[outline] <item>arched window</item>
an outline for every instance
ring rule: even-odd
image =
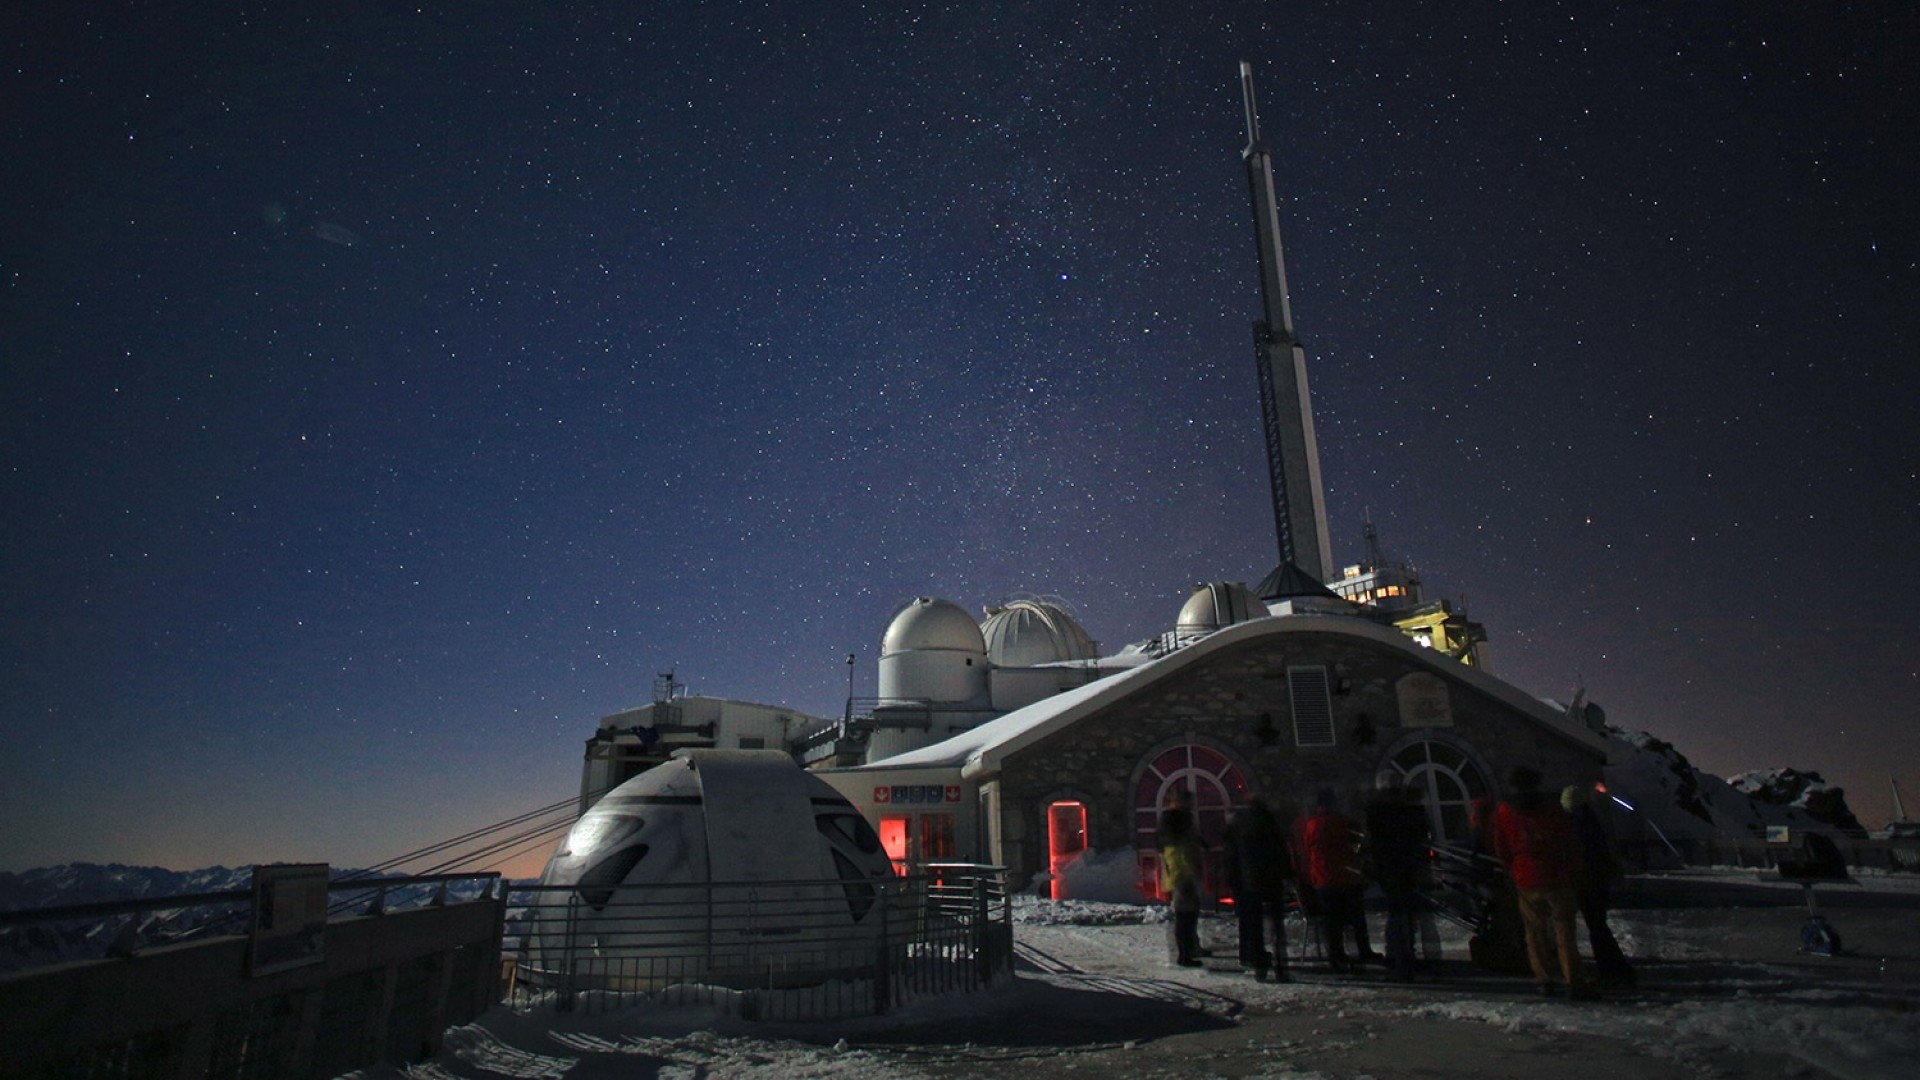
[[[1403,747],[1391,757],[1392,766],[1403,776],[1406,786],[1418,792],[1428,813],[1434,838],[1443,842],[1464,842],[1470,838],[1470,807],[1473,800],[1488,796],[1490,789],[1482,769],[1460,749],[1445,742],[1429,739]]]
[[[1189,792],[1193,798],[1195,825],[1208,844],[1207,879],[1210,890],[1219,895],[1218,871],[1212,852],[1217,846],[1230,808],[1236,799],[1247,790],[1247,782],[1239,768],[1223,754],[1207,746],[1189,743],[1170,748],[1152,758],[1137,779],[1133,800],[1136,828],[1136,846],[1142,890],[1146,896],[1159,897],[1157,832],[1161,810],[1173,803],[1177,792]]]

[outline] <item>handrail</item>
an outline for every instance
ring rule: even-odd
[[[248,889],[153,897],[143,897],[55,907],[24,909],[0,913],[0,928],[49,922],[80,920],[151,911],[250,902],[254,893]],[[464,880],[498,879],[502,876],[496,871],[416,875],[404,877],[339,879],[328,882],[327,892],[365,892]],[[490,884],[485,895],[492,895],[493,888]]]
[[[997,865],[955,862],[917,864],[918,872],[871,879],[851,879],[840,877],[807,879],[694,881],[684,882],[654,882],[613,886],[613,891],[635,895],[676,891],[733,890],[746,888],[828,886],[880,886],[901,885],[924,880],[930,885],[937,885],[939,878],[946,876],[962,881],[979,880],[1004,890],[1005,868]],[[579,890],[580,885],[553,885],[528,882],[510,882],[506,887],[509,893],[564,893]]]
[[[969,991],[1011,975],[1012,917],[1002,867],[947,862],[935,873],[867,878],[623,884],[584,895],[579,885],[511,885],[503,956],[513,961],[515,994],[547,995],[557,1009],[594,1011],[663,1002],[697,1002],[755,1019],[800,1019],[882,1013],[920,995]]]

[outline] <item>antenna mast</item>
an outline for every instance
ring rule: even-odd
[[[1250,63],[1242,61],[1239,66],[1248,136],[1243,158],[1246,163],[1259,255],[1264,318],[1253,325],[1269,473],[1281,563],[1292,563],[1323,583],[1334,575],[1303,347],[1295,335],[1286,280],[1269,148],[1261,139]]]

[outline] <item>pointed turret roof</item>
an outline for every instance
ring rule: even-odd
[[[1255,590],[1255,594],[1261,601],[1267,601],[1311,597],[1340,598],[1312,575],[1289,560],[1280,564],[1262,580]]]

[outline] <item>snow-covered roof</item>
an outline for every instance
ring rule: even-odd
[[[875,769],[928,765],[960,766],[964,777],[973,778],[995,774],[1005,757],[1072,725],[1076,721],[1234,645],[1268,636],[1317,633],[1362,638],[1397,651],[1438,674],[1485,693],[1564,738],[1600,755],[1607,753],[1602,738],[1502,680],[1418,645],[1397,631],[1349,616],[1292,615],[1258,618],[1226,627],[1185,647],[1131,669],[1042,700],[936,743],[858,767]]]

